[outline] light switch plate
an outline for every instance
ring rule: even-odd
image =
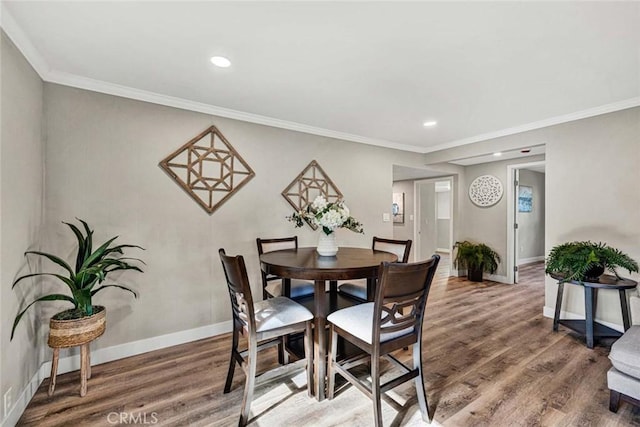
[[[390,220],[390,214],[388,213],[383,213],[383,222],[389,222]]]

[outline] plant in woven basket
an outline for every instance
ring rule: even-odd
[[[468,241],[455,242],[454,248],[457,252],[453,262],[457,269],[467,269],[469,280],[480,282],[482,281],[482,271],[487,272],[491,274],[495,273],[499,264],[501,259],[498,253],[490,247],[485,244]]]
[[[577,281],[587,280],[596,281],[599,276],[607,270],[614,274],[619,280],[620,278],[615,268],[625,268],[630,273],[639,271],[638,263],[626,254],[601,242],[597,243],[589,241],[575,241],[558,245],[552,248],[546,260],[545,273],[550,274],[557,274],[563,276],[562,281],[579,280]]]
[[[71,295],[56,293],[42,296],[33,301],[20,311],[15,318],[10,338],[13,338],[17,325],[29,308],[37,302],[46,301],[68,301],[75,307],[57,314],[52,318],[56,320],[64,320],[77,319],[92,316],[98,307],[93,305],[92,298],[98,293],[109,288],[120,289],[131,293],[137,298],[137,294],[133,290],[123,285],[115,283],[105,283],[108,274],[117,271],[128,270],[143,271],[135,263],[145,263],[141,260],[136,258],[122,257],[125,248],[136,248],[144,250],[141,246],[125,244],[111,246],[118,236],[111,238],[101,245],[94,251],[92,242],[93,232],[85,221],[80,219],[84,232],[71,223],[65,223],[75,235],[78,243],[78,248],[74,268],[61,258],[48,253],[37,251],[25,251],[25,256],[32,254],[44,257],[64,269],[64,274],[50,273],[31,273],[17,278],[13,283],[12,288],[25,279],[38,276],[48,276],[55,277],[67,287]]]

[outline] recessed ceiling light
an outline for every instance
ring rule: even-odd
[[[437,121],[433,120],[429,121],[427,121],[423,123],[423,126],[428,127],[432,127],[436,125],[437,125]]]
[[[231,64],[230,60],[224,57],[220,56],[215,56],[211,58],[211,62],[215,65],[222,68],[226,68],[230,66]]]
[[[496,152],[492,154],[497,157],[498,157],[502,155],[502,153],[500,152]]]

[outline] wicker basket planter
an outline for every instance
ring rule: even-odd
[[[57,320],[53,317],[50,321],[50,329],[48,341],[48,345],[53,348],[66,348],[83,345],[92,341],[100,336],[104,333],[106,324],[106,309],[102,306],[94,306],[94,314],[90,316],[67,320]]]
[[[102,306],[94,306],[94,314],[90,316],[75,319],[59,320],[54,318],[65,312],[62,312],[50,319],[50,328],[48,344],[53,350],[52,364],[49,387],[49,396],[53,395],[56,384],[56,379],[60,348],[66,348],[80,346],[81,382],[80,395],[85,396],[87,392],[87,381],[91,376],[90,348],[89,348],[90,342],[96,339],[104,333],[106,325],[106,309]]]

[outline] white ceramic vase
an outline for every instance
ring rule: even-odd
[[[319,238],[317,247],[317,251],[320,256],[335,256],[339,250],[336,240],[335,232],[333,232],[328,235],[321,231],[319,234]]]

